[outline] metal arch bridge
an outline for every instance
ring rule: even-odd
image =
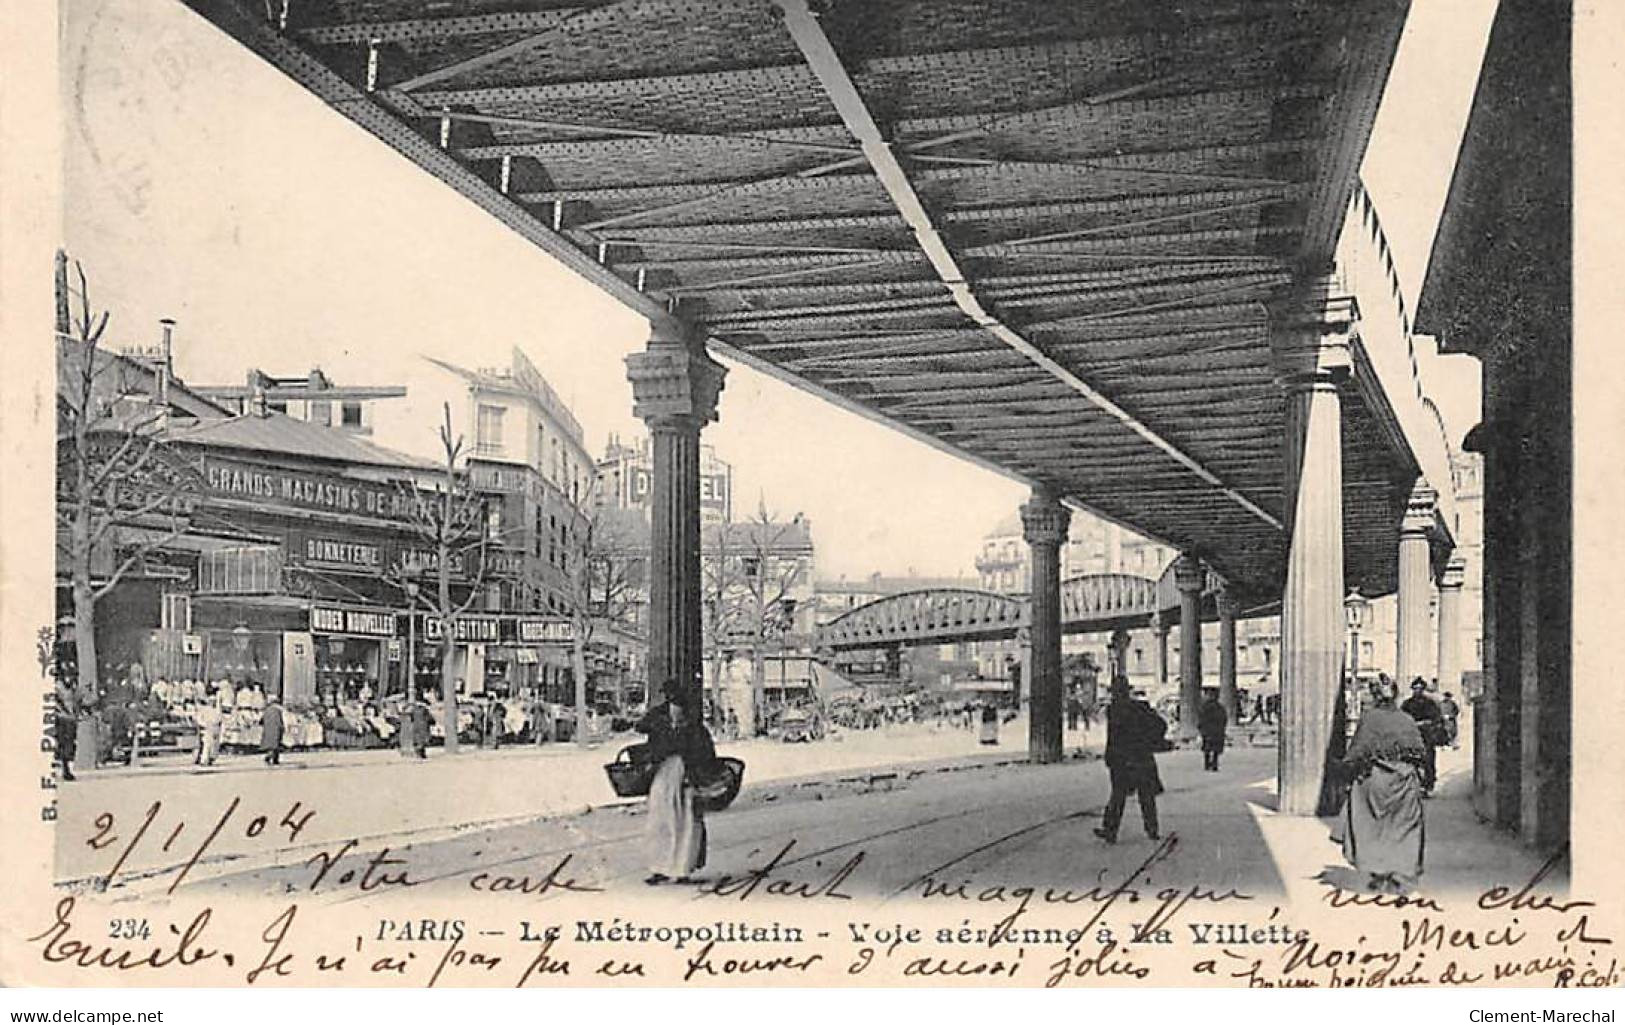
[[[851,610],[818,629],[817,647],[829,651],[1010,639],[1029,624],[1029,600],[974,589],[929,589],[888,596]],[[1176,623],[1181,608],[1171,566],[1158,580],[1128,574],[1094,574],[1071,578],[1060,585],[1062,632],[1083,633],[1147,626],[1157,613]],[[1203,586],[1202,603],[1204,619],[1216,613],[1216,597],[1224,582],[1210,570]]]

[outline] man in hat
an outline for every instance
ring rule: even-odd
[[[1133,698],[1127,678],[1120,675],[1112,682],[1110,703],[1107,709],[1107,740],[1105,758],[1111,781],[1111,792],[1101,826],[1093,832],[1108,843],[1115,843],[1129,793],[1137,793],[1145,832],[1153,840],[1160,840],[1156,798],[1163,790],[1154,755],[1163,745],[1167,724],[1146,702]]]
[[[284,729],[284,717],[279,695],[273,693],[268,699],[262,713],[262,747],[265,763],[270,766],[279,765]]]
[[[1427,695],[1427,684],[1420,676],[1411,682],[1412,696],[1401,705],[1401,710],[1415,720],[1422,737],[1426,751],[1426,763],[1424,767],[1422,783],[1425,795],[1431,795],[1437,781],[1436,748],[1443,738],[1444,724],[1439,705]]]

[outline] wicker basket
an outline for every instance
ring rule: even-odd
[[[729,806],[737,796],[742,786],[746,763],[739,759],[730,757],[719,757],[715,763],[714,773],[695,785],[697,807],[704,812],[720,812]]]
[[[647,796],[659,766],[637,755],[647,747],[643,743],[622,748],[614,761],[603,766],[616,795],[625,798]]]

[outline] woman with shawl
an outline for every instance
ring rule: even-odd
[[[1422,777],[1427,755],[1426,746],[1414,719],[1394,706],[1398,690],[1391,680],[1381,679],[1371,684],[1372,704],[1362,716],[1341,767],[1353,781],[1340,824],[1342,850],[1349,863],[1366,875],[1371,890],[1400,894],[1415,886],[1422,872],[1425,841]]]
[[[649,736],[643,757],[658,767],[649,791],[647,834],[650,874],[645,881],[652,886],[671,880],[682,883],[706,862],[706,835],[703,814],[696,801],[695,783],[712,771],[716,758],[713,740],[699,719],[695,699],[670,683],[664,690],[666,701],[650,710],[636,728]]]

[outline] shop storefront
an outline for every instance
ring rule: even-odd
[[[394,678],[398,677],[400,661],[400,614],[392,610],[312,605],[309,614],[309,665],[289,665],[289,678],[308,679],[320,704],[330,708],[347,701],[358,701],[365,704],[381,699]]]

